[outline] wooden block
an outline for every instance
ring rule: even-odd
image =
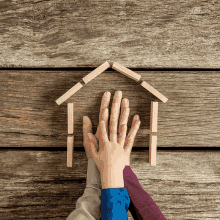
[[[148,84],[147,82],[143,81],[141,84],[142,86],[158,98],[163,102],[166,103],[168,99],[164,96],[158,91]]]
[[[157,132],[157,128],[158,116],[158,102],[151,101],[151,107],[150,122],[150,132]]]
[[[67,106],[68,112],[68,134],[73,134],[74,130],[74,103],[69,103],[67,104],[68,108]]]
[[[68,136],[67,139],[67,167],[72,167],[73,163],[73,159],[74,145],[74,136]]]
[[[84,86],[79,82],[69,90],[59,98],[56,100],[56,103],[59,105],[63,103],[65,101],[80,89]]]
[[[138,82],[140,80],[141,76],[141,75],[136,73],[125,67],[116,62],[114,62],[112,66],[112,68],[116,70],[130,78]]]
[[[150,134],[149,143],[149,163],[152,165],[156,165],[156,160],[157,144],[157,135],[154,135]]]
[[[92,80],[103,72],[110,67],[110,65],[107,61],[101,65],[87,75],[83,78],[82,79],[85,83],[85,84]]]

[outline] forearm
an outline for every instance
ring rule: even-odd
[[[161,220],[166,220],[166,219],[155,202],[153,200],[149,194],[142,188],[136,176],[133,172],[130,166],[126,166],[123,171],[124,183],[130,198],[134,206],[131,210],[129,206],[130,213],[131,212],[134,219],[142,219]],[[140,214],[143,218],[135,218],[135,216],[139,216]]]
[[[93,158],[88,158],[87,172],[86,187],[95,188],[93,187],[100,189],[100,190],[102,189],[101,178],[100,173],[95,162],[94,162]]]
[[[70,214],[66,220],[99,220],[101,216],[101,203],[100,199],[101,195],[101,184],[100,175],[95,163],[92,158],[89,158],[88,161],[87,172],[86,187],[82,196],[77,200],[76,205],[76,209],[70,213]]]

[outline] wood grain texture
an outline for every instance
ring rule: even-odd
[[[0,175],[0,213],[1,219],[8,220],[14,219],[18,220],[25,219],[49,219],[64,220],[76,207],[76,201],[83,193],[86,186],[87,160],[85,152],[74,151],[74,163],[72,168],[66,167],[66,151],[38,151],[26,150],[22,151],[16,150],[0,150],[0,157],[1,164]],[[211,219],[215,220],[220,219],[220,163],[219,159],[220,155],[220,151],[186,151],[176,150],[168,151],[158,150],[157,159],[157,166],[152,166],[148,163],[149,157],[148,149],[143,151],[132,151],[130,161],[132,169],[144,190],[149,194],[156,203],[166,218],[170,220],[178,220],[189,219],[202,220]],[[129,211],[129,220],[133,219]]]
[[[163,71],[138,71],[142,78],[163,94],[169,99],[167,103],[163,103],[133,80],[115,71],[106,71],[87,84],[59,107],[54,101],[84,77],[89,71],[9,71],[1,71],[0,73],[0,92],[1,96],[0,103],[0,146],[5,147],[66,147],[67,127],[67,102],[74,102],[74,148],[83,147],[83,116],[87,116],[91,119],[93,128],[93,134],[95,134],[99,121],[99,114],[102,96],[107,91],[111,91],[111,98],[109,112],[111,112],[112,101],[115,91],[121,90],[123,98],[128,98],[130,103],[130,113],[128,121],[128,133],[131,127],[133,117],[137,114],[140,116],[141,124],[134,143],[134,147],[149,147],[149,137],[151,101],[158,101],[158,147],[220,147],[220,119],[219,115],[220,103],[220,76],[219,71],[175,71],[171,72]]]
[[[180,1],[167,0],[161,1],[139,1],[109,0],[104,2],[97,0],[92,1],[68,0],[33,1],[29,0],[24,2],[20,0],[14,1],[8,0],[0,2],[0,48],[1,54],[0,67],[97,67],[106,60],[110,60],[118,62],[128,68],[147,68],[168,67],[175,68],[179,67],[192,68],[219,68],[220,46],[219,29],[220,31],[220,2],[217,0],[208,0],[200,1],[196,0]]]

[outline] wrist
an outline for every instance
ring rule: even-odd
[[[102,172],[101,175],[101,181],[102,189],[113,188],[124,188],[124,184],[123,171],[122,172],[114,173],[116,172],[112,172],[106,171],[108,172]]]

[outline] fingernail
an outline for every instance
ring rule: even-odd
[[[105,94],[108,98],[110,96],[110,92],[106,92]]]
[[[122,95],[122,91],[119,90],[117,91],[120,96]]]
[[[139,115],[136,116],[137,120],[141,120],[140,119]]]
[[[90,133],[88,133],[88,138],[91,139],[92,139],[92,134]]]

